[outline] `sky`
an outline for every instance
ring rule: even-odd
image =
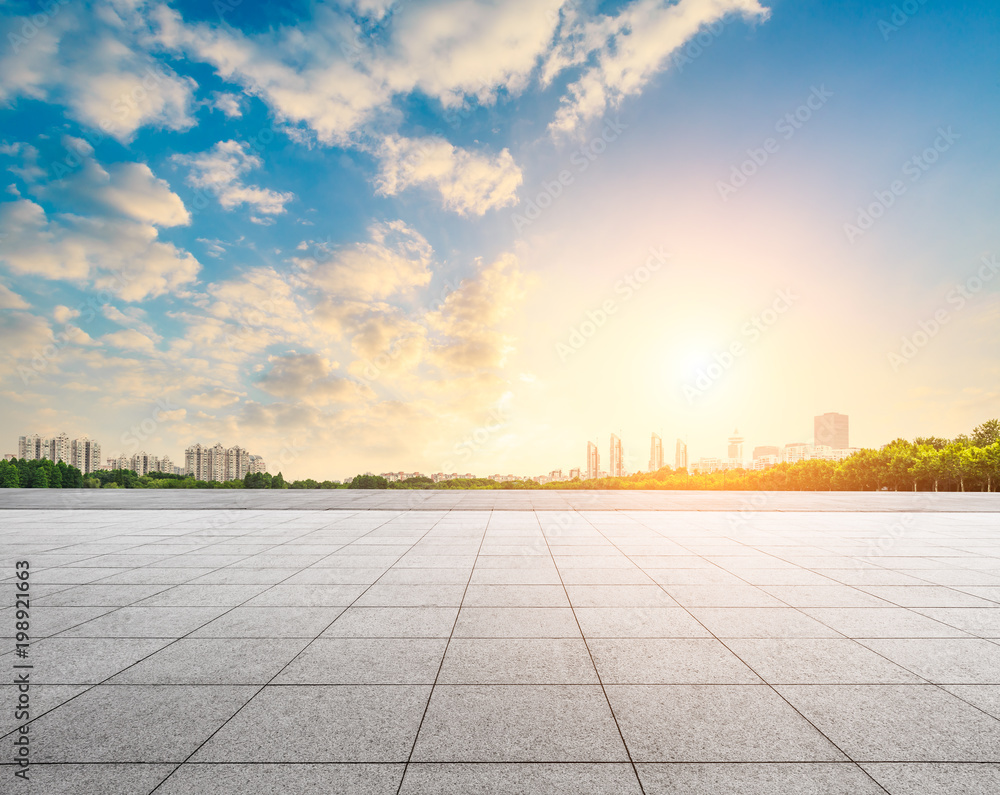
[[[53,2],[0,2],[0,453],[15,452],[18,435],[63,433],[98,439],[105,457],[142,451],[180,461],[190,443],[242,445],[289,478],[344,478],[367,471],[540,474],[584,465],[587,440],[596,441],[605,461],[611,432],[623,437],[627,469],[646,468],[652,431],[661,434],[670,464],[676,438],[687,439],[691,458],[725,455],[726,438],[738,427],[748,447],[812,441],[814,414],[848,413],[852,446],[877,446],[898,437],[955,436],[1000,413],[1000,135],[1000,9],[995,2],[812,0],[505,0],[302,2]]]

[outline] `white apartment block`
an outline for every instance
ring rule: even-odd
[[[785,446],[782,458],[783,462],[792,463],[807,460],[817,460],[840,461],[849,457],[858,451],[856,448],[835,449],[825,445],[812,445],[800,443]]]
[[[199,480],[220,482],[230,480],[242,479],[246,474],[256,472],[266,472],[266,466],[260,457],[250,455],[247,450],[239,446],[224,448],[220,442],[211,447],[199,444],[192,445],[185,450],[185,458],[184,473]]]
[[[84,436],[78,439],[72,440],[70,444],[70,465],[77,467],[84,475],[89,474],[100,468],[101,446],[97,441]]]
[[[140,476],[148,475],[151,472],[157,472],[161,471],[161,460],[156,456],[151,456],[144,452],[140,452],[130,457],[128,468],[135,472]]]
[[[23,460],[35,460],[46,459],[57,462],[71,463],[71,444],[68,435],[60,432],[57,436],[49,438],[38,435],[22,436],[18,438],[18,453],[17,457]]]

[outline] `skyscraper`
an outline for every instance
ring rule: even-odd
[[[814,446],[827,446],[835,450],[843,450],[849,448],[849,419],[847,415],[836,413],[825,413],[814,418]]]
[[[596,444],[588,441],[587,448],[586,479],[596,479],[600,470],[600,462],[598,449]]]
[[[623,452],[621,439],[616,434],[611,434],[610,443],[609,477],[622,477],[624,469],[623,464]]]
[[[676,442],[675,457],[675,469],[687,469],[688,465],[688,450],[685,442],[678,438]]]
[[[727,455],[730,464],[742,465],[743,461],[743,450],[744,438],[739,435],[738,429],[734,429],[734,434],[728,440],[728,450]]]
[[[655,472],[662,468],[664,464],[662,438],[655,433],[651,434],[651,444],[649,466],[649,472]]]

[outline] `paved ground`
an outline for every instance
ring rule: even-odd
[[[0,769],[0,791],[55,795],[420,793],[454,795],[497,793],[710,793],[714,795],[964,795],[1000,792],[1000,520],[988,512],[806,512],[808,494],[794,511],[710,511],[578,510],[226,510],[31,510],[0,511],[0,578],[6,578],[0,636],[13,636],[13,562],[31,562],[31,785],[14,780],[10,764]],[[0,734],[14,729],[15,687],[0,685]],[[13,640],[7,639],[0,663],[11,670]],[[12,758],[9,733],[1,761]]]
[[[480,490],[118,490],[81,490],[0,489],[0,509],[117,510],[190,510],[194,509],[271,510],[456,510],[589,511],[656,510],[679,511],[762,511],[889,512],[895,511],[946,512],[1000,512],[1000,493],[822,492],[670,491]]]

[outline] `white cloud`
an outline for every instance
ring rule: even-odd
[[[239,392],[223,389],[213,389],[204,393],[192,395],[190,399],[191,402],[211,408],[221,408],[238,403],[247,395],[243,392]]]
[[[44,26],[35,25],[29,17],[10,17],[0,22],[0,35],[11,44],[0,58],[0,72],[5,76],[0,88],[0,102],[9,103],[20,96],[65,105],[74,119],[123,141],[130,140],[140,127],[148,125],[175,130],[187,129],[194,124],[190,111],[195,83],[189,78],[180,77],[160,64],[146,51],[142,20],[132,11],[106,3],[98,3],[95,9],[71,5],[57,7]],[[36,31],[30,39],[20,36],[25,27]]]
[[[339,303],[345,300],[372,301],[409,295],[414,289],[429,284],[432,275],[430,268],[433,251],[424,237],[401,221],[374,224],[369,229],[370,240],[341,248],[333,248],[321,243],[306,244],[313,256],[298,256],[293,261],[303,270],[303,277]]]
[[[15,293],[8,288],[4,284],[0,283],[0,309],[28,309],[29,305],[21,296]]]
[[[31,183],[30,193],[57,206],[60,211],[49,215],[40,204],[26,198],[0,203],[0,234],[5,236],[0,258],[15,273],[36,275],[49,279],[88,280],[131,302],[177,290],[194,281],[201,266],[191,254],[170,243],[160,241],[158,228],[189,224],[190,216],[181,199],[143,163],[118,163],[105,167],[89,156],[90,149],[83,141],[79,148],[68,136],[63,144],[77,152],[79,168],[61,179]]]
[[[72,309],[63,305],[57,305],[53,310],[53,318],[59,323],[67,323],[80,315],[80,311],[77,309]]]
[[[16,142],[0,144],[0,154],[21,159],[21,166],[11,166],[7,169],[27,182],[33,182],[45,176],[45,170],[38,165],[39,151],[36,147],[27,143]]]
[[[472,371],[498,369],[504,366],[507,355],[513,351],[514,336],[503,330],[502,325],[512,310],[524,297],[527,284],[515,256],[507,254],[490,264],[481,267],[473,277],[462,282],[457,289],[448,294],[440,308],[428,315],[428,324],[444,338],[434,346],[434,359],[447,369]]]
[[[160,242],[155,226],[122,219],[87,218],[71,215],[49,217],[41,206],[27,199],[0,204],[0,235],[5,235],[0,258],[15,273],[40,276],[47,279],[92,280],[97,287],[109,290],[126,300],[135,301],[177,290],[196,278],[200,265],[192,255],[170,243]]]
[[[214,109],[220,110],[227,118],[238,118],[242,116],[243,110],[243,104],[242,97],[237,94],[225,92],[214,92],[212,96],[211,105]]]
[[[333,375],[339,365],[317,354],[300,354],[292,352],[285,355],[269,357],[270,371],[258,380],[257,386],[266,392],[277,397],[298,400],[308,405],[323,405],[346,402],[358,399],[367,391],[365,387],[350,379]]]
[[[103,335],[99,340],[104,344],[128,350],[132,350],[149,353],[155,350],[155,343],[151,338],[140,332],[133,329],[125,329]]]
[[[516,191],[522,182],[522,173],[506,148],[493,157],[453,146],[443,138],[435,137],[415,139],[390,136],[385,138],[378,152],[382,168],[376,180],[377,192],[383,195],[391,196],[412,185],[425,186],[438,192],[444,207],[463,215],[482,215],[489,210],[517,203]]]
[[[199,154],[175,155],[173,161],[191,169],[186,182],[194,187],[210,191],[217,197],[222,207],[228,210],[245,204],[258,214],[273,215],[285,213],[285,204],[294,199],[294,194],[244,184],[241,178],[248,171],[262,167],[264,161],[257,155],[252,153],[248,144],[230,140],[216,143],[211,150]]]
[[[548,62],[545,74],[547,80],[562,69],[595,58],[597,63],[586,68],[581,76],[569,86],[569,92],[549,128],[554,133],[569,133],[618,104],[625,98],[640,93],[652,77],[666,66],[670,55],[685,44],[704,27],[732,13],[739,13],[748,19],[766,19],[770,12],[755,0],[679,0],[675,3],[662,0],[636,0],[614,17],[595,20],[576,15],[564,33],[563,44]]]
[[[105,214],[117,215],[137,221],[162,227],[186,225],[190,222],[190,215],[179,196],[172,192],[167,182],[155,176],[147,164],[139,163],[117,163],[104,167],[91,157],[85,157],[79,169],[62,178],[43,185],[32,185],[31,192],[35,195],[92,216],[98,210]]]

